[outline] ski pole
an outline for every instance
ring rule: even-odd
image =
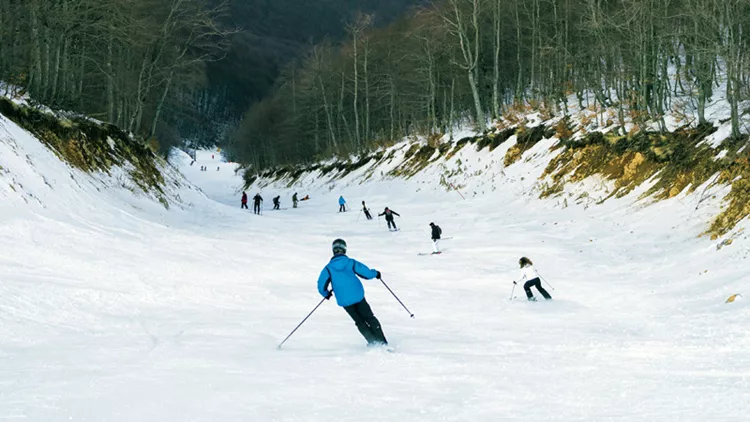
[[[296,332],[313,313],[322,305],[325,300],[328,300],[324,297],[319,303],[292,331],[278,346],[279,347],[276,348],[281,349],[282,345]]]
[[[514,291],[516,286],[516,281],[515,283],[514,281],[512,290],[509,300],[512,300],[513,298]]]
[[[465,199],[465,198],[461,192],[451,183],[450,182],[450,186],[461,196],[464,201]]]
[[[404,304],[396,295],[385,282],[384,280],[380,279],[380,280],[383,284],[394,297],[401,305],[410,315],[411,318],[414,318],[414,314],[409,311],[409,310]]]
[[[545,278],[540,275],[539,275],[542,280],[554,291],[555,289]],[[538,275],[538,272],[537,273]]]

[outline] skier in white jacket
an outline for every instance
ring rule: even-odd
[[[553,299],[548,292],[542,287],[539,274],[537,272],[534,268],[531,260],[525,256],[519,259],[519,263],[521,270],[521,278],[518,282],[524,283],[523,286],[529,301],[537,301],[531,291],[531,287],[534,286],[542,295],[547,300]],[[515,280],[513,284],[518,284]]]

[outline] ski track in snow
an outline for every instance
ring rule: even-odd
[[[264,189],[265,213],[262,218],[239,208],[239,177],[234,177],[232,164],[220,163],[203,151],[192,167],[185,156],[176,160],[184,175],[207,193],[180,192],[188,206],[167,211],[117,189],[96,191],[91,187],[37,193],[46,207],[21,206],[7,198],[0,206],[0,420],[65,421],[649,421],[738,421],[750,414],[750,344],[748,307],[742,302],[724,306],[723,299],[746,286],[747,261],[738,256],[741,240],[719,252],[708,239],[695,237],[704,221],[674,200],[637,210],[623,198],[588,208],[551,209],[517,195],[518,187],[501,188],[493,194],[462,201],[454,192],[418,191],[407,181],[374,182],[338,189],[319,186],[299,208],[270,213],[272,196],[282,194],[282,207],[289,207],[293,191]],[[396,353],[368,349],[347,314],[332,301],[325,303],[279,351],[275,347],[317,303],[316,280],[336,236],[349,242],[349,255],[382,272],[387,283],[416,316],[413,320],[377,280],[365,281],[367,297]],[[528,255],[552,286],[553,302],[527,303],[520,285],[509,301],[518,257]],[[388,233],[384,221],[357,219],[358,205],[364,198],[375,213],[387,205],[401,214],[398,232]],[[417,257],[416,253],[431,251],[429,221],[436,221],[453,240],[441,256]],[[65,182],[68,169],[41,151],[46,177]],[[0,164],[12,171],[23,166],[3,152]],[[338,194],[343,194],[354,210],[336,213]]]

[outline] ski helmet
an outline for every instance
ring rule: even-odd
[[[334,240],[332,244],[333,253],[336,255],[341,254],[346,254],[347,250],[347,246],[346,242],[342,239],[338,239]]]

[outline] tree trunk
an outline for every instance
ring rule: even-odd
[[[31,63],[29,88],[33,95],[39,95],[43,89],[42,57],[41,44],[39,31],[38,4],[38,0],[30,0],[29,3],[30,32],[32,49],[32,59]]]
[[[494,0],[494,12],[493,16],[494,28],[494,40],[493,75],[492,107],[493,117],[494,119],[498,119],[501,114],[500,109],[499,86],[500,70],[499,63],[501,48],[500,39],[501,41],[501,25],[500,0]]]
[[[355,148],[359,149],[361,144],[359,111],[358,106],[359,83],[358,62],[358,42],[359,28],[352,31],[353,34],[353,43],[354,65],[354,79],[353,102],[353,108],[355,124]],[[342,86],[342,98],[343,96],[343,84]]]
[[[154,137],[156,133],[158,122],[162,112],[164,104],[171,86],[171,83],[173,79],[175,71],[173,67],[170,71],[169,75],[164,83],[164,87],[163,91],[156,108],[155,113],[150,132],[150,138]]]
[[[56,103],[57,97],[59,80],[60,70],[60,65],[62,50],[63,43],[58,40],[57,39],[54,57],[54,62],[52,68],[52,78],[51,85],[50,102],[54,104]]]
[[[365,46],[364,55],[363,69],[364,73],[364,83],[365,109],[364,140],[366,141],[370,140],[370,106],[369,83],[368,65],[369,57],[369,40],[365,39],[364,48]]]
[[[146,89],[143,85],[146,83],[145,76],[147,70],[150,53],[150,49],[148,49],[144,55],[138,79],[137,88],[135,98],[137,99],[136,108],[132,115],[127,129],[131,132],[136,132],[136,121],[141,113],[141,110],[145,102],[145,97],[144,93]]]
[[[395,142],[395,123],[396,119],[395,112],[395,105],[396,89],[395,85],[393,81],[393,77],[389,75],[390,93],[390,140]]]
[[[323,100],[324,109],[330,133],[330,138],[329,149],[332,151],[338,151],[338,145],[336,140],[336,136],[333,123],[332,111],[329,106],[326,93],[324,84],[321,76],[318,74],[318,78],[321,91],[321,96]]]
[[[114,124],[115,120],[115,104],[114,81],[113,58],[113,35],[110,34],[107,45],[107,57],[105,66],[107,74],[106,79],[107,115],[108,122]]]
[[[515,5],[516,36],[516,50],[517,70],[516,93],[516,102],[520,103],[523,99],[524,95],[523,76],[522,47],[523,46],[521,34],[521,26],[519,10],[521,0],[516,0]]]

